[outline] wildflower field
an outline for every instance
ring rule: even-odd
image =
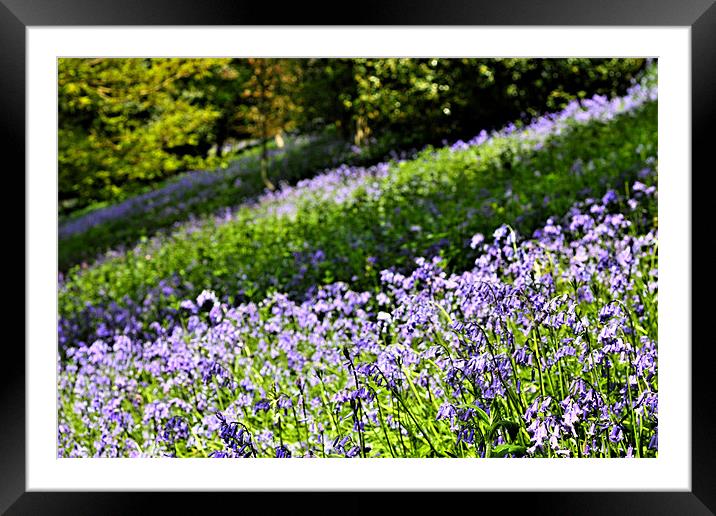
[[[77,256],[94,231],[116,247],[84,265],[74,265],[58,275],[58,457],[594,457],[655,457],[658,452],[658,353],[657,88],[654,68],[622,96],[596,95],[540,117],[416,152],[395,152],[384,162],[364,166],[344,148],[339,155],[345,163],[310,176],[302,170],[277,189],[252,197],[248,189],[232,207],[217,207],[217,189],[235,188],[242,178],[236,167],[215,176],[187,177],[152,194],[60,224],[60,247]],[[162,230],[135,241],[112,240],[110,227],[135,236],[153,198],[162,214]],[[300,163],[304,170],[321,157],[316,153]]]

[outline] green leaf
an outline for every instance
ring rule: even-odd
[[[512,421],[506,420],[499,420],[493,424],[490,428],[488,436],[492,441],[495,432],[502,427],[506,429],[509,433],[511,437],[515,436],[519,430],[520,426],[516,423]]]
[[[508,444],[503,444],[492,448],[491,456],[496,457],[503,457],[509,454],[521,456],[526,452],[526,447],[520,445]]]

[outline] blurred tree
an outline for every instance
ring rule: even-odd
[[[220,114],[214,106],[201,104],[203,80],[225,64],[227,60],[217,59],[126,59],[99,58],[95,59],[60,59],[58,64],[59,180],[60,201],[73,200],[77,208],[93,200],[109,200],[121,195],[123,185],[154,182],[187,167],[200,166],[209,147],[210,129]]]
[[[268,139],[274,138],[278,147],[283,147],[283,134],[295,128],[301,108],[297,101],[297,91],[301,75],[301,64],[298,60],[263,58],[250,58],[245,61],[251,73],[242,86],[241,98],[243,102],[233,116],[238,130],[260,140],[262,148],[261,159],[261,177],[267,187],[272,191],[275,187],[268,177]]]
[[[546,111],[559,109],[571,101],[596,94],[621,95],[644,67],[645,59],[576,58],[560,59],[413,58],[303,59],[264,58],[188,59],[99,58],[58,60],[59,124],[59,181],[60,211],[80,209],[96,201],[115,201],[185,169],[214,167],[221,163],[224,146],[232,140],[257,140],[262,146],[261,178],[269,189],[275,188],[268,174],[268,143],[272,138],[280,148],[286,133],[296,131],[305,133],[334,128],[342,139],[361,146],[373,145],[379,152],[470,137],[482,129],[492,129],[514,120],[519,123]]]
[[[298,61],[302,71],[300,83],[297,90],[298,100],[302,107],[299,122],[302,129],[314,131],[327,126],[334,126],[344,140],[350,140],[353,136],[353,111],[352,100],[357,96],[357,84],[355,76],[355,59],[324,59],[312,58]]]
[[[573,99],[580,99],[595,93],[614,95],[623,93],[645,64],[643,59],[437,59],[388,58],[384,59],[353,59],[354,88],[345,98],[344,105],[350,110],[354,127],[352,135],[359,144],[365,143],[371,134],[398,133],[404,143],[437,142],[446,137],[463,137],[485,128],[493,128],[510,121],[531,118],[545,111],[560,109]]]

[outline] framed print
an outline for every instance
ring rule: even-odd
[[[286,506],[362,508],[374,491],[397,491],[422,504],[424,490],[438,500],[458,494],[469,505],[485,495],[516,510],[554,514],[713,514],[715,510],[709,340],[693,338],[693,315],[710,306],[692,298],[693,247],[710,205],[693,199],[693,168],[706,169],[708,129],[714,114],[716,8],[711,1],[647,3],[530,2],[415,4],[407,11],[396,4],[363,5],[349,22],[334,12],[215,2],[65,2],[1,0],[3,148],[24,171],[25,348],[7,345],[3,383],[0,508],[9,514],[124,513],[157,503],[168,511],[188,508],[187,491],[201,504],[280,503],[274,492],[287,492]]]

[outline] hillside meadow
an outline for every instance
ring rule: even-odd
[[[576,96],[552,110],[463,135],[471,126],[462,121],[437,141],[375,136],[406,131],[403,118],[372,122],[373,147],[349,143],[335,128],[285,135],[285,141],[239,150],[226,167],[185,173],[153,183],[149,188],[62,215],[58,296],[58,457],[215,457],[219,458],[400,457],[644,458],[658,456],[658,184],[656,68],[652,63],[619,92]],[[461,69],[446,66],[455,86]]]

